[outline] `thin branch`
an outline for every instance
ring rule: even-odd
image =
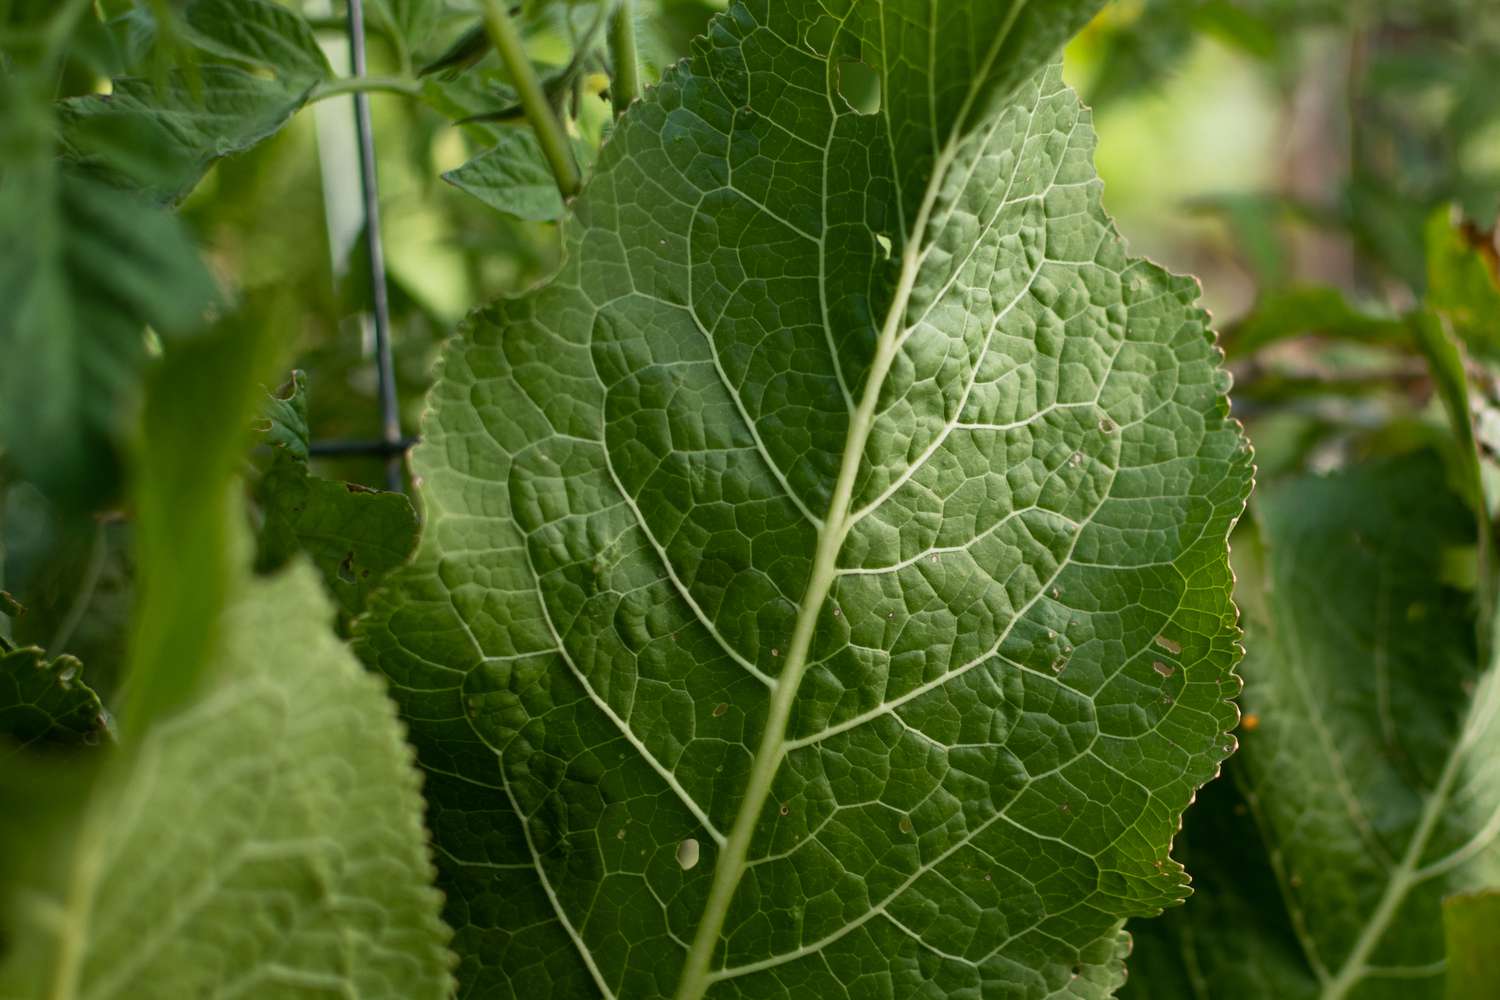
[[[485,0],[484,14],[487,30],[519,96],[522,108],[532,127],[552,171],[560,192],[566,200],[577,194],[581,187],[581,176],[562,124],[547,98],[544,88],[527,55],[518,31],[504,3],[499,0]]]
[[[327,80],[315,86],[308,97],[308,102],[313,103],[333,97],[359,93],[380,92],[397,94],[409,97],[419,97],[423,88],[418,81],[403,78],[387,76],[352,76]]]

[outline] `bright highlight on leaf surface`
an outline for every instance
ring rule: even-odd
[[[1181,900],[1188,880],[1168,852],[1182,810],[1233,747],[1236,638],[1225,538],[1249,491],[1250,453],[1223,397],[1228,384],[1192,282],[1130,257],[1101,206],[1089,116],[1047,61],[1097,3],[749,3],[713,20],[707,39],[622,119],[566,226],[566,264],[547,287],[479,314],[447,351],[415,461],[428,518],[422,550],[360,628],[363,652],[389,676],[420,753],[463,992],[490,997],[1107,997],[1123,979],[1121,922]],[[876,71],[881,99],[862,114],[840,96],[841,65],[852,60]]]

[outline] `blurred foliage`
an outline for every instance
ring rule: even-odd
[[[218,341],[267,322],[312,391],[297,394],[304,450],[260,449],[248,494],[260,529],[258,565],[268,571],[301,550],[313,555],[346,623],[385,570],[405,559],[414,540],[415,515],[406,499],[363,489],[384,480],[384,459],[338,449],[336,442],[373,440],[380,426],[369,309],[371,294],[349,87],[349,52],[342,4],[264,0],[17,0],[0,6],[0,245],[30,249],[0,256],[0,345],[11,359],[0,378],[0,638],[82,658],[106,702],[117,694],[134,606],[141,546],[129,482],[144,471],[131,464],[145,381],[190,335]],[[367,0],[368,76],[391,83],[371,99],[401,424],[414,431],[439,344],[467,310],[540,281],[557,263],[562,207],[505,69],[484,38],[477,7],[464,0]],[[608,0],[527,0],[514,8],[531,60],[573,135],[573,153],[586,168],[610,128],[609,55],[602,31]],[[641,66],[648,84],[678,58],[722,1],[640,0],[634,7]],[[417,74],[466,38],[462,55],[428,75]],[[538,183],[526,192],[501,192],[498,183],[523,175]],[[328,455],[307,453],[309,442],[334,443]],[[181,443],[185,455],[196,450],[190,424]],[[266,374],[267,388],[283,381],[288,370]],[[245,301],[275,305],[247,315]]]
[[[1422,351],[1424,325],[1431,319],[1477,360],[1492,357],[1497,335],[1494,223],[1500,211],[1500,104],[1492,96],[1500,77],[1500,6],[1480,0],[1321,2],[1317,0],[1132,0],[1111,5],[1070,49],[1069,74],[1096,105],[1108,199],[1128,237],[1175,268],[1200,274],[1236,373],[1236,410],[1248,424],[1260,455],[1261,479],[1419,446],[1443,432],[1443,410]]]

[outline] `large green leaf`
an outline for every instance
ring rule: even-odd
[[[134,998],[347,996],[370,1000],[442,1000],[450,994],[439,894],[430,887],[417,774],[381,683],[361,668],[328,628],[331,611],[310,568],[301,565],[273,580],[240,583],[225,620],[212,678],[201,699],[152,729],[89,788],[85,807],[61,835],[41,841],[62,857],[23,872],[11,901],[5,961],[0,966],[0,997]],[[28,856],[44,854],[33,841]]]
[[[391,678],[419,750],[466,995],[493,997],[1106,997],[1122,977],[1120,921],[1179,901],[1187,881],[1167,851],[1181,811],[1232,748],[1235,635],[1224,538],[1249,489],[1249,449],[1233,421],[1195,283],[1130,258],[1100,205],[1089,116],[1046,60],[1098,4],[760,2],[714,19],[707,39],[622,118],[566,228],[567,263],[547,287],[479,314],[446,352],[415,461],[429,522],[417,560],[359,628],[364,653]],[[880,113],[858,114],[840,96],[841,64],[859,58],[880,73]]]
[[[1500,698],[1495,671],[1476,668],[1473,597],[1444,583],[1446,564],[1474,539],[1472,514],[1444,485],[1443,464],[1428,453],[1271,488],[1256,500],[1264,547],[1236,544],[1236,568],[1247,587],[1246,733],[1234,765],[1242,796],[1219,796],[1188,814],[1187,859],[1202,888],[1182,913],[1136,927],[1143,976],[1133,977],[1130,997],[1283,997],[1289,1000],[1439,1000],[1444,992],[1443,895],[1500,882],[1500,771],[1494,766],[1500,741]],[[1191,991],[1173,991],[1178,980],[1195,984]]]

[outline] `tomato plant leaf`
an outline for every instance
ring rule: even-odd
[[[570,997],[1105,997],[1121,982],[1124,917],[1156,912],[1186,895],[1186,877],[1167,852],[1181,811],[1232,748],[1235,636],[1225,539],[1249,488],[1250,460],[1194,283],[1130,257],[1101,206],[1089,115],[1048,60],[1098,3],[762,3],[734,4],[683,62],[622,117],[565,226],[566,263],[550,285],[477,314],[445,354],[415,461],[428,522],[419,556],[357,630],[365,655],[391,678],[428,775],[430,815],[468,994]],[[842,97],[846,63],[875,71],[880,106],[863,114]]]
[[[59,105],[60,140],[65,158],[118,186],[139,190],[163,204],[176,204],[192,190],[211,166],[221,158],[246,150],[275,134],[303,104],[312,85],[312,80],[275,81],[232,66],[206,65],[190,71],[175,69],[161,83],[141,78],[115,79],[113,93],[67,99]]]
[[[1144,927],[1136,951],[1201,983],[1192,993],[1173,993],[1169,980],[1133,975],[1130,996],[1275,996],[1329,1000],[1393,996],[1439,1000],[1444,988],[1443,896],[1493,883],[1500,864],[1500,776],[1493,763],[1500,732],[1496,672],[1478,667],[1473,596],[1444,582],[1446,559],[1474,543],[1473,515],[1445,485],[1442,462],[1429,452],[1263,489],[1255,501],[1263,548],[1236,543],[1236,570],[1246,585],[1245,731],[1234,767],[1243,795],[1223,797],[1189,813],[1187,857],[1203,890],[1161,928]]]
[[[38,745],[72,745],[97,742],[108,733],[109,721],[99,697],[81,680],[81,665],[74,657],[63,656],[49,662],[43,650],[33,647],[10,649],[0,639],[0,735],[10,741],[8,745],[0,745],[0,760],[9,757],[18,750]]]
[[[130,196],[43,163],[18,165],[0,185],[0,240],[25,252],[0,254],[0,343],[8,362],[0,368],[0,438],[22,474],[62,502],[84,507],[107,497],[117,488],[120,447],[139,393],[139,374],[146,358],[145,325],[169,340],[201,327],[201,316],[215,297],[214,285],[183,225],[169,215]]]
[[[308,553],[345,619],[361,613],[372,590],[410,557],[417,544],[417,519],[409,500],[400,493],[377,491],[312,475],[307,464],[309,451],[305,380],[301,372],[295,373],[290,394],[270,399],[268,441],[273,443],[273,458],[254,488],[263,519],[258,540],[256,568],[263,572],[280,567],[299,551]]]
[[[394,1000],[443,1000],[450,988],[439,895],[431,888],[416,771],[381,683],[361,667],[328,628],[330,609],[310,568],[300,565],[272,580],[240,581],[226,615],[211,680],[198,699],[111,760],[67,836],[48,842],[67,854],[25,873],[13,888],[29,905],[8,912],[35,915],[8,929],[9,948],[0,970],[0,996],[138,997],[343,995]]]
[[[193,40],[198,47],[215,56],[245,62],[271,70],[285,83],[313,81],[332,76],[332,71],[307,21],[296,11],[268,0],[194,0],[185,11],[186,20],[193,33]]]
[[[556,182],[533,131],[528,128],[501,129],[495,144],[458,168],[443,174],[443,179],[497,210],[519,218],[534,221],[555,221],[563,216],[565,207]],[[595,154],[592,145],[580,140],[572,143],[574,154],[582,170],[587,174]]]

